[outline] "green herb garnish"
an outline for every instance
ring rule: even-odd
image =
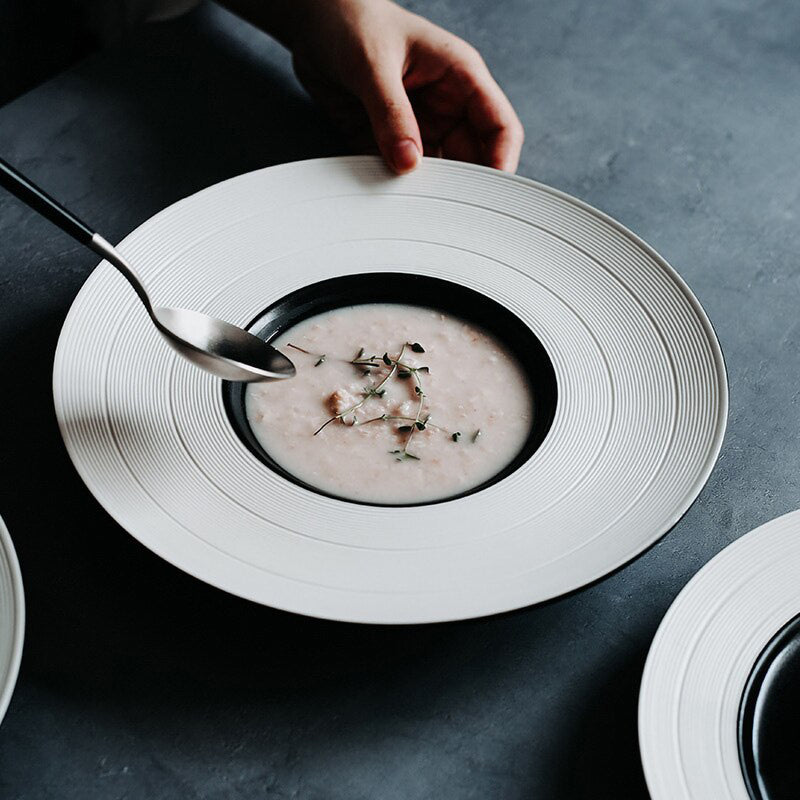
[[[327,357],[326,354],[313,353],[303,348],[287,342],[286,346],[301,352],[307,355],[313,356],[317,358],[317,360],[314,366],[317,367],[326,361]]]
[[[349,361],[365,376],[373,375],[374,371],[389,367],[388,371],[377,384],[364,387],[361,398],[355,403],[327,420],[314,432],[315,436],[331,423],[338,420],[343,422],[352,414],[354,426],[382,422],[400,421],[404,423],[396,428],[396,433],[406,435],[403,447],[388,452],[399,461],[410,459],[418,462],[421,458],[408,451],[414,434],[430,428],[445,434],[450,437],[453,442],[458,443],[462,433],[458,431],[452,432],[430,422],[430,413],[424,414],[427,398],[420,375],[431,373],[427,366],[414,367],[402,360],[407,348],[418,354],[426,352],[419,342],[405,342],[396,358],[389,355],[388,351],[381,356],[376,355],[366,356],[364,348],[360,348],[354,358]],[[414,392],[418,400],[415,416],[408,416],[385,414],[360,422],[355,413],[373,397],[381,398],[386,394],[388,382],[394,377],[400,380],[414,379]],[[325,360],[325,354],[309,354],[318,356],[317,366]],[[480,434],[478,429],[471,438],[474,443]],[[309,352],[292,345],[288,345],[304,352]]]

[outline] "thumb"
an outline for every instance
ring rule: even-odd
[[[359,95],[369,117],[374,136],[383,157],[391,169],[398,173],[409,172],[417,166],[422,156],[422,147],[419,127],[411,104],[402,82],[400,71],[392,75],[378,71],[371,74],[362,86]]]

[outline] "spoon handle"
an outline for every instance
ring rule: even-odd
[[[92,247],[92,241],[94,233],[87,225],[0,157],[0,185],[27,205],[85,246]]]
[[[0,157],[0,185],[34,210],[59,227],[69,235],[104,258],[121,272],[139,296],[149,314],[153,316],[152,304],[143,283],[133,268],[112,245],[44,191]]]

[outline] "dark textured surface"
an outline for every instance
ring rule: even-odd
[[[69,0],[54,2],[50,0],[0,0],[0,106],[70,65],[90,51],[93,45],[90,37],[83,28],[82,20]]]
[[[638,760],[636,725],[638,682],[650,639],[670,602],[693,573],[723,546],[761,522],[800,505],[800,219],[797,132],[800,128],[800,5],[790,2],[668,0],[664,3],[429,0],[412,6],[477,44],[516,105],[529,134],[520,171],[596,204],[642,235],[682,272],[709,312],[726,353],[732,394],[729,430],[719,465],[697,503],[671,533],[636,562],[595,586],[544,606],[471,623],[393,629],[325,623],[264,609],[222,594],[166,566],[114,525],[89,495],[67,461],[53,417],[49,374],[58,330],[72,299],[97,260],[6,196],[0,196],[0,354],[5,391],[0,426],[3,468],[0,505],[19,550],[27,590],[29,622],[20,682],[0,734],[0,797],[12,798],[235,798],[380,799],[644,800],[646,793]],[[277,46],[212,7],[187,19],[150,29],[126,48],[94,57],[0,110],[0,151],[114,241],[170,202],[220,179],[267,164],[339,152],[339,144],[290,78],[287,57]]]

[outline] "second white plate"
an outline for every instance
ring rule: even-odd
[[[761,653],[787,623],[800,614],[800,510],[765,523],[728,546],[702,569],[679,594],[662,621],[648,655],[640,692],[639,729],[641,756],[652,800],[750,800],[740,759],[739,724],[746,684]],[[789,735],[797,742],[796,719]]]

